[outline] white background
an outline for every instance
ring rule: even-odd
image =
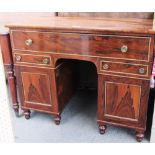
[[[38,11],[50,12],[57,11],[76,11],[74,12],[81,11],[86,11],[84,12],[91,11],[100,12],[105,11],[103,12],[109,11],[113,11],[113,12],[117,11],[118,12],[137,11],[150,11],[154,12],[155,10],[155,0],[0,0],[0,11],[25,11],[33,11],[31,12]]]

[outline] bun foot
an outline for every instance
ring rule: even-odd
[[[54,121],[56,125],[59,125],[61,120],[61,116],[57,115],[58,116],[54,116]]]
[[[140,142],[144,139],[144,132],[136,132],[136,139],[139,143]]]
[[[17,105],[13,105],[13,107],[16,117],[19,117],[19,106]]]
[[[107,126],[106,128],[106,125],[99,125],[99,130],[100,134],[104,134],[106,130]]]
[[[19,117],[19,112],[15,112],[16,117]]]
[[[24,113],[25,119],[30,119],[30,110],[25,110]]]
[[[19,109],[14,109],[14,110],[16,117],[19,117]]]
[[[30,119],[30,115],[25,115],[25,119],[28,119],[26,120]]]

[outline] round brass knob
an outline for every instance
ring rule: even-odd
[[[109,66],[108,64],[104,64],[103,67],[104,70],[106,70],[110,67]]]
[[[19,55],[16,56],[16,61],[21,61],[21,58],[23,58]]]
[[[139,71],[140,74],[144,74],[145,73],[145,69],[144,68],[140,68]]]
[[[27,46],[31,46],[33,42],[32,39],[27,39],[25,42],[25,43]]]
[[[43,60],[43,64],[49,64],[49,59],[48,58],[44,58]]]
[[[128,49],[128,46],[124,45],[121,47],[121,52],[124,53],[126,53]]]

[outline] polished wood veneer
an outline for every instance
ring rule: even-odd
[[[152,13],[154,12],[56,12],[56,15],[62,17],[92,17],[94,18],[99,17],[104,18],[102,17],[110,18],[114,18],[112,19],[119,18],[129,18],[144,19],[153,19],[154,14]]]
[[[53,64],[52,59],[53,59],[51,55],[47,54],[41,55],[42,54],[37,54],[35,55],[31,53],[30,54],[26,53],[28,54],[24,54],[21,52],[17,52],[15,53],[14,53],[13,57],[14,59],[14,63],[17,64],[23,64],[30,65],[34,65],[47,66],[45,67],[50,66],[48,67],[53,66]]]
[[[133,33],[146,34],[154,34],[154,30],[152,29],[153,25],[152,19],[148,19],[120,18],[109,18],[95,17],[97,18],[87,17],[83,18],[79,17],[50,17],[45,18],[35,18],[27,20],[24,18],[20,20],[12,22],[11,24],[7,24],[7,26],[13,29],[19,28],[17,29],[19,30],[22,28],[27,29],[31,28],[31,30],[38,30],[46,27],[46,31],[51,30],[61,32],[77,32],[90,33],[92,32],[101,34],[101,32],[109,33],[113,34],[117,33],[121,34],[122,33],[128,33],[135,34]]]
[[[20,101],[20,105],[24,112],[25,118],[30,119],[30,109],[34,110],[49,113],[53,115],[56,124],[60,124],[61,117],[61,113],[75,91],[76,80],[75,71],[76,69],[74,60],[86,61],[90,62],[96,67],[96,71],[98,75],[98,103],[97,122],[99,125],[99,129],[101,134],[105,133],[106,128],[106,124],[116,125],[131,128],[136,131],[136,137],[139,142],[143,139],[146,126],[150,78],[152,69],[154,37],[155,32],[152,27],[152,20],[144,19],[129,19],[117,18],[113,19],[103,18],[96,18],[94,19],[89,17],[85,18],[73,17],[54,17],[50,18],[42,18],[30,21],[21,21],[7,25],[10,30],[10,39],[9,34],[1,35],[0,38],[4,63],[7,72],[9,76],[9,81],[13,102],[13,107],[17,115],[18,113],[18,108],[16,84],[17,85]]]
[[[106,57],[120,58],[129,59],[134,59],[138,60],[149,61],[149,56],[150,44],[151,38],[149,37],[126,36],[112,35],[103,35],[87,34],[67,33],[37,32],[32,32],[24,31],[26,32],[18,31],[12,31],[13,43],[13,49],[18,50],[28,50],[49,52],[49,51],[65,53],[77,54],[81,54]],[[33,42],[31,46],[27,46],[24,42],[30,38],[34,41]],[[123,53],[122,54],[121,49],[123,45],[127,46],[128,48],[128,52],[127,53]],[[83,44],[86,48],[83,48]],[[143,45],[145,46],[140,46]]]
[[[129,63],[121,62],[117,62],[111,61],[113,62],[107,61],[101,61],[100,67],[101,67],[100,71],[101,71],[109,73],[114,73],[118,74],[120,73],[132,76],[134,75],[135,77],[135,75],[148,77],[149,73],[148,72],[148,65],[137,64]]]

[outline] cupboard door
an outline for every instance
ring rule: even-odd
[[[123,119],[129,119],[137,121],[139,116],[140,101],[141,91],[141,87],[138,85],[129,84],[123,83],[111,82],[107,81],[106,83],[105,81],[105,111],[104,116],[116,117]]]
[[[17,82],[19,89],[19,95],[21,96],[21,100],[23,108],[30,109],[39,110],[47,112],[52,112],[53,106],[53,100],[52,100],[54,96],[51,95],[53,95],[52,90],[52,85],[53,75],[52,70],[48,69],[37,68],[25,67],[16,67],[16,73],[18,74],[17,79],[18,77]]]
[[[102,82],[99,87],[99,120],[115,123],[119,125],[127,126],[131,126],[144,127],[144,125],[146,121],[147,103],[149,92],[149,81],[147,80],[134,79],[122,77],[106,76],[101,76],[98,78],[100,78]]]

